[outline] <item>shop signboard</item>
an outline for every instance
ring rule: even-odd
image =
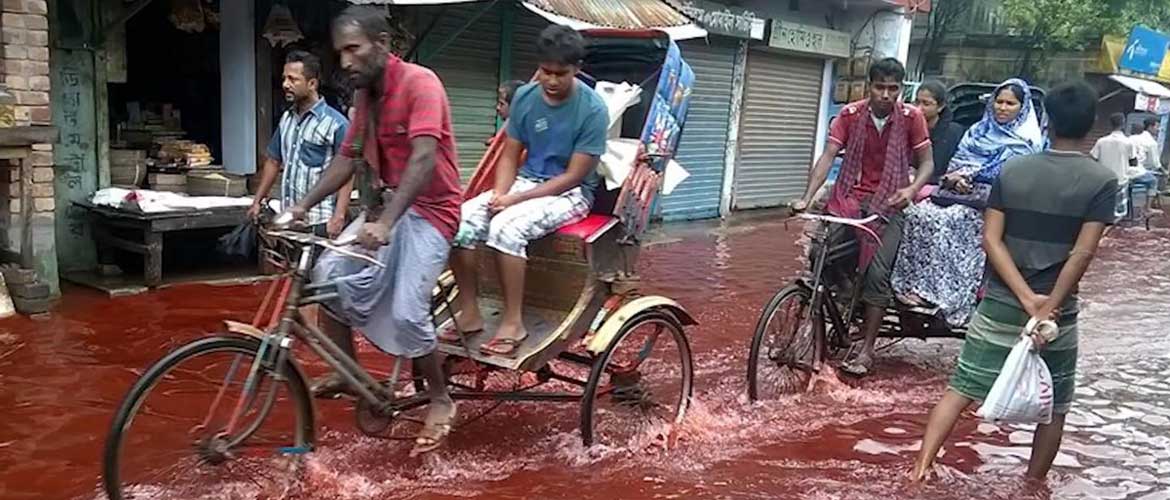
[[[678,8],[710,33],[726,36],[745,39],[764,40],[766,20],[756,17],[751,11],[740,8],[733,8],[729,6],[708,0],[677,0],[676,4]]]
[[[849,58],[850,54],[850,37],[849,33],[777,19],[772,19],[772,27],[767,46],[783,50],[814,55],[821,57]]]

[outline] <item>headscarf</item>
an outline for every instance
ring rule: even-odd
[[[1041,152],[1046,148],[1046,138],[1032,100],[1032,92],[1027,83],[1020,79],[1014,78],[1001,83],[995,90],[988,102],[981,120],[969,128],[961,140],[948,168],[947,173],[958,172],[972,177],[975,182],[990,184],[997,178],[1004,163],[1013,157]],[[1010,85],[1015,85],[1023,90],[1020,113],[1008,124],[1000,124],[995,117],[995,102],[999,94]]]
[[[985,206],[991,187],[1006,162],[1011,158],[1040,152],[1047,148],[1047,140],[1033,102],[1031,89],[1024,80],[1012,78],[1002,83],[997,87],[986,105],[983,117],[964,134],[948,167],[947,173],[958,173],[973,180],[972,190],[967,193],[960,193],[941,186],[931,198],[940,205],[962,204],[981,209]],[[1017,85],[1023,92],[1020,111],[1010,123],[1000,124],[995,117],[995,102],[1001,92],[1012,85]]]

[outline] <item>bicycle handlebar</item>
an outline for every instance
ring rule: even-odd
[[[862,231],[874,240],[880,244],[881,238],[877,233],[868,227],[868,224],[881,220],[884,222],[888,222],[887,218],[877,214],[873,214],[867,217],[860,219],[847,218],[828,215],[819,214],[799,213],[797,217],[808,220],[814,220],[827,223],[832,223],[841,224],[853,227]]]
[[[264,235],[296,243],[318,246],[338,253],[344,256],[364,261],[381,268],[386,267],[383,263],[368,255],[356,252],[347,248],[356,244],[357,236],[348,236],[335,240],[318,236],[312,234],[288,230],[273,230],[261,229]]]

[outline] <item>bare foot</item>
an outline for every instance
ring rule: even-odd
[[[460,331],[464,333],[478,332],[484,329],[485,323],[478,307],[466,308],[457,313],[455,321]]]
[[[907,477],[911,484],[924,484],[928,482],[930,475],[931,466],[925,466],[917,465],[908,472]]]

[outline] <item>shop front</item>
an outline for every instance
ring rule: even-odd
[[[749,12],[706,1],[682,2],[681,9],[708,31],[709,37],[681,42],[680,48],[696,75],[687,124],[682,135],[677,159],[691,175],[672,193],[664,197],[660,209],[663,220],[688,220],[715,217],[727,212],[723,200],[729,173],[733,171],[738,150],[737,139],[743,91],[744,66],[749,40],[764,40],[766,21]]]
[[[739,210],[780,206],[801,195],[805,187],[808,173],[816,148],[818,132],[826,127],[825,109],[829,98],[828,84],[834,58],[845,58],[850,56],[850,37],[847,33],[776,19],[772,19],[767,44],[752,46],[747,57],[746,86],[741,129],[740,156],[734,182],[733,207]]]

